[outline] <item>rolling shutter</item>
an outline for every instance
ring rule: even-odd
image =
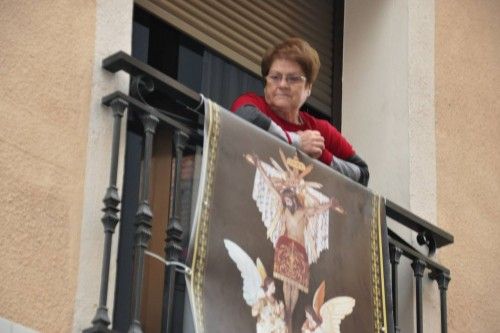
[[[321,63],[321,69],[309,100],[310,104],[326,115],[331,116],[332,80],[332,23],[333,1],[324,0],[306,1],[283,1],[273,0],[269,1],[231,0],[196,1],[176,0],[136,0],[137,4],[178,29],[250,71],[260,76],[260,61],[262,56],[267,49],[290,36],[299,36],[308,41],[319,52]]]

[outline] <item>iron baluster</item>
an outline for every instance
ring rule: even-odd
[[[166,242],[165,251],[167,260],[172,261],[179,261],[182,250],[182,238],[183,230],[181,225],[179,216],[180,206],[180,183],[183,154],[187,142],[189,138],[188,134],[176,129],[173,140],[175,155],[175,170],[172,203],[172,211],[169,223],[166,232]],[[164,289],[162,319],[162,332],[171,332],[173,324],[175,284],[176,276],[176,270],[175,266],[166,266]]]
[[[141,184],[140,201],[136,217],[135,249],[134,282],[133,317],[128,333],[142,333],[140,319],[141,301],[143,281],[144,259],[144,252],[147,248],[149,240],[151,237],[152,220],[153,216],[149,203],[149,188],[150,168],[152,153],[153,141],[153,137],[155,133],[156,127],[159,121],[157,117],[149,114],[141,116],[145,134],[145,145],[143,163]]]
[[[429,274],[429,278],[436,280],[440,291],[440,301],[441,323],[441,333],[447,333],[447,299],[446,292],[447,294],[448,285],[451,279],[449,274],[442,271],[434,271]]]
[[[119,219],[118,215],[119,211],[118,206],[120,203],[120,198],[116,184],[117,178],[119,151],[121,128],[121,122],[127,103],[120,99],[115,99],[111,104],[114,119],[113,128],[113,133],[109,184],[103,201],[105,205],[103,209],[104,214],[101,220],[103,224],[105,236],[104,242],[100,289],[99,304],[92,322],[93,326],[84,330],[85,333],[95,332],[110,332],[108,327],[110,323],[107,306],[107,299],[109,280],[110,261],[112,241],[112,236]]]
[[[399,317],[398,308],[399,304],[398,299],[398,266],[400,262],[400,258],[402,254],[402,250],[399,248],[391,244],[389,248],[390,252],[391,271],[392,279],[392,288],[393,306],[394,326],[395,332],[400,332],[399,323]]]
[[[422,281],[423,273],[425,269],[426,265],[424,261],[419,259],[415,259],[411,265],[413,269],[416,283],[416,311],[417,329],[417,333],[423,333],[423,306],[422,297],[423,293],[422,286]]]

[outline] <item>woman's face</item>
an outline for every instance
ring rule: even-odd
[[[271,66],[267,77],[264,92],[266,102],[269,104],[272,110],[278,113],[289,113],[298,111],[310,94],[311,89],[311,85],[306,83],[306,79],[300,65],[293,61],[282,59],[276,59]]]

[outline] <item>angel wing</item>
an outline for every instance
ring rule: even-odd
[[[309,264],[316,262],[319,256],[322,251],[329,248],[329,209],[323,209],[308,217],[308,222],[304,232],[305,246],[308,258]],[[331,200],[329,198],[320,192],[313,188],[308,186],[306,189],[306,196],[305,203],[306,207],[311,207],[328,204]]]
[[[264,297],[264,293],[261,286],[262,282],[261,277],[257,266],[244,250],[235,243],[227,239],[224,239],[224,243],[230,257],[235,263],[240,272],[243,279],[243,297],[248,305],[252,306],[262,297]]]
[[[355,299],[351,297],[347,296],[340,296],[329,300],[322,306],[320,310],[320,314],[323,320],[321,327],[324,333],[340,333],[340,324],[343,319],[348,315],[352,313],[355,305]]]
[[[279,167],[274,167],[265,162],[259,161],[259,167],[256,168],[252,197],[256,203],[258,209],[262,216],[262,220],[267,229],[267,236],[272,242],[274,246],[278,238],[282,235],[284,228],[281,216],[283,208],[278,189],[273,187],[273,183],[276,183],[276,186],[286,180],[286,172],[280,168],[274,160],[271,160],[273,164]]]

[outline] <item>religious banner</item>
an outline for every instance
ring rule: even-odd
[[[193,269],[187,283],[197,332],[319,333],[388,332],[390,300],[388,296],[387,268],[384,264],[387,248],[385,219],[381,215],[381,197],[336,172],[209,101],[205,101],[205,136],[200,184],[187,264]]]

